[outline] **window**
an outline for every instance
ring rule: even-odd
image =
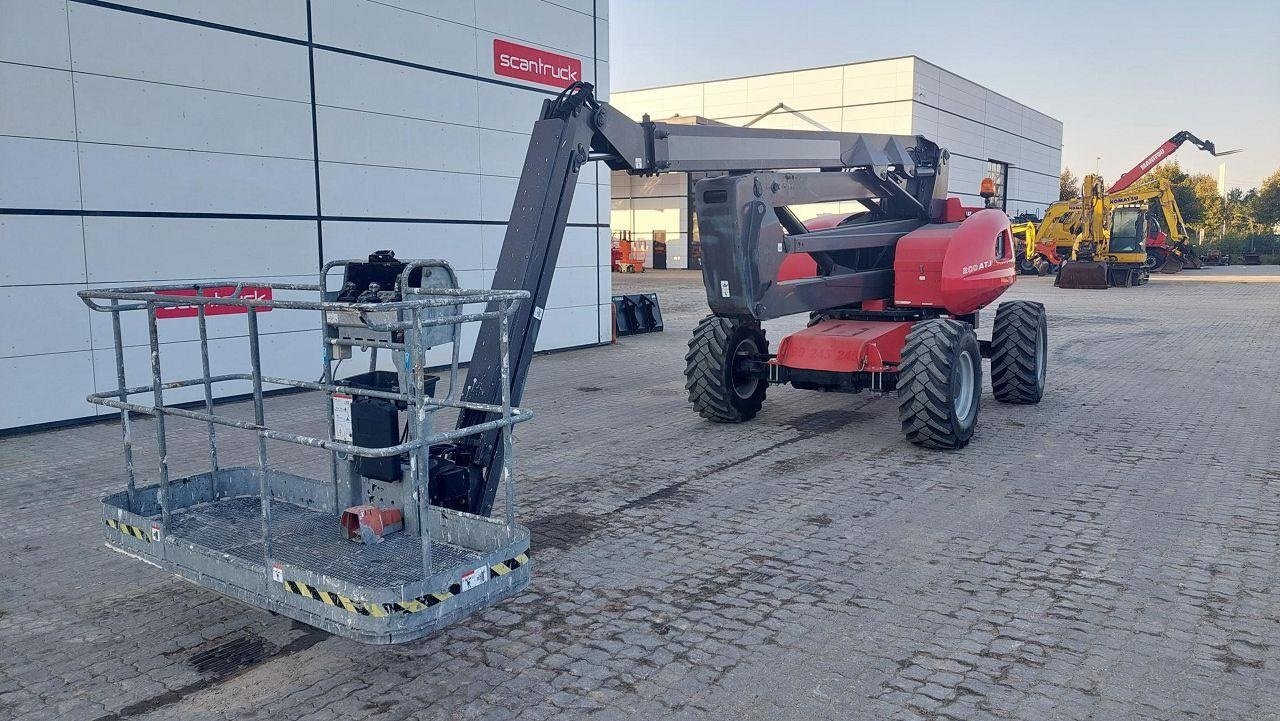
[[[983,177],[992,179],[995,185],[995,195],[992,201],[993,206],[1004,210],[1007,206],[1006,190],[1008,178],[1009,164],[989,158]]]
[[[1012,254],[1012,244],[1010,236],[1007,232],[1002,231],[996,235],[995,244],[995,260],[1003,260]]]

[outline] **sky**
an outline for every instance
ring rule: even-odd
[[[1106,180],[1114,180],[1179,130],[1187,130],[1223,149],[1244,148],[1244,152],[1226,157],[1228,187],[1255,187],[1280,167],[1280,0],[1132,0],[986,1],[951,0],[792,0],[612,0],[610,4],[610,90],[615,91],[789,70],[913,54],[1064,122],[1063,164],[1082,176],[1099,166]],[[1217,174],[1220,161],[1188,144],[1175,156],[1185,170]]]

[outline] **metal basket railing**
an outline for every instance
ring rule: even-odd
[[[272,553],[272,502],[267,441],[280,441],[329,450],[335,512],[340,514],[339,463],[341,457],[387,458],[408,454],[410,480],[421,539],[424,578],[430,577],[432,568],[431,531],[427,521],[429,447],[500,429],[503,448],[501,478],[505,490],[505,523],[508,535],[514,535],[515,485],[511,470],[511,426],[532,418],[532,412],[512,405],[509,360],[509,320],[530,293],[519,291],[409,287],[404,281],[414,269],[436,264],[449,267],[440,261],[412,261],[402,274],[403,299],[391,302],[341,302],[329,299],[325,279],[333,268],[358,261],[332,261],[323,267],[318,284],[230,281],[139,285],[119,288],[82,290],[77,294],[91,310],[111,314],[116,368],[116,389],[88,395],[89,403],[119,409],[128,500],[134,504],[137,474],[134,463],[134,439],[130,412],[155,417],[159,480],[158,495],[162,527],[170,528],[170,474],[165,422],[167,415],[206,423],[212,475],[219,474],[217,427],[228,427],[251,432],[257,435],[257,466],[262,517],[263,573],[269,576]],[[334,406],[327,401],[328,438],[271,429],[265,420],[264,384],[397,401],[405,404],[410,419],[404,441],[388,447],[366,447],[334,439]],[[258,313],[268,310],[320,312],[324,370],[319,382],[269,375],[262,372]],[[502,359],[500,370],[501,404],[471,403],[457,398],[461,324],[497,319]],[[202,376],[169,381],[162,378],[157,310],[193,307],[197,324]],[[399,355],[397,367],[409,381],[397,392],[348,385],[334,378],[333,348],[346,345],[371,348],[371,366],[380,347]],[[250,372],[211,374],[207,316],[214,309],[233,308],[246,315]],[[150,355],[151,384],[127,386],[121,314],[140,311],[146,314]],[[425,336],[439,326],[451,326],[447,337],[452,346],[447,392],[442,396],[427,395],[423,382],[427,366]],[[215,384],[247,380],[252,386],[253,421],[236,418],[216,412]],[[446,408],[481,411],[493,420],[443,431],[431,431],[432,412]],[[371,332],[390,334],[386,340],[332,338],[325,330],[332,312],[354,319]],[[165,391],[203,386],[202,411],[165,403]],[[317,292],[319,301],[275,298],[276,291]],[[484,304],[484,311],[462,313],[464,305]],[[133,397],[150,393],[150,404]]]

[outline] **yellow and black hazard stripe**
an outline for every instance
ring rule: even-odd
[[[490,567],[491,575],[503,576],[528,563],[528,555],[522,553],[514,558],[506,561],[497,563]]]
[[[376,617],[385,617],[387,612],[384,604],[360,602],[330,591],[325,591],[298,581],[286,580],[283,584],[286,590],[304,597],[320,601],[330,606],[341,608],[362,615]]]
[[[379,618],[387,616],[392,613],[412,614],[431,608],[460,593],[460,584],[453,584],[447,591],[426,594],[422,596],[389,603],[373,603],[357,601],[330,591],[325,591],[298,581],[286,580],[283,584],[285,589],[292,593],[361,615]],[[522,553],[514,558],[493,564],[489,568],[491,576],[503,576],[528,563],[528,555]]]
[[[108,518],[104,520],[107,526],[124,534],[146,542],[151,542],[151,538],[148,532],[142,528],[134,526]]]

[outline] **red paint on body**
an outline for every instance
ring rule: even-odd
[[[902,348],[911,326],[911,322],[878,321],[825,320],[783,338],[779,345],[775,363],[790,368],[837,372],[882,372],[893,369],[887,364],[900,362]]]
[[[1001,210],[985,209],[976,212],[958,224],[928,225],[911,232],[898,241],[895,256],[894,304],[898,306],[939,308],[956,315],[967,314],[988,304],[1004,292],[1016,279],[1015,258],[1008,218]]]

